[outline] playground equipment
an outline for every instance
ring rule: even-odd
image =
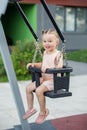
[[[6,71],[9,81],[13,94],[15,101],[19,116],[21,124],[21,130],[31,130],[31,129],[27,121],[28,120],[23,120],[22,117],[24,113],[25,113],[23,104],[22,100],[18,86],[18,85],[16,77],[13,66],[9,51],[7,44],[6,38],[4,32],[3,27],[1,21],[1,17],[3,13],[4,15],[7,6],[8,0],[0,0],[0,50],[4,64]]]
[[[15,101],[19,116],[21,124],[21,126],[15,127],[15,130],[17,129],[18,130],[31,130],[33,128],[33,130],[34,130],[38,129],[35,127],[35,128],[31,126],[30,128],[30,125],[29,125],[27,120],[23,120],[22,117],[25,112],[22,100],[18,86],[17,80],[16,77],[13,66],[9,51],[7,44],[6,39],[3,28],[1,21],[1,18],[0,21],[0,50],[4,64],[6,71],[9,81],[13,94]],[[57,96],[61,97],[62,95],[62,97],[67,96],[71,96],[72,94],[72,93],[68,91],[69,89],[69,82],[70,72],[72,72],[72,68],[70,67],[65,67],[61,70],[53,69],[54,70],[50,69],[52,70],[47,70],[47,73],[54,73],[54,85],[55,83],[55,77],[57,78],[56,76],[57,72],[62,74],[61,75],[61,76],[64,82],[66,80],[66,85],[68,82],[68,87],[66,88],[62,88],[67,90],[65,91],[64,91],[61,96],[59,96],[59,94],[54,92],[56,92],[56,88],[52,95],[53,96],[53,94],[57,94],[53,97]],[[20,10],[20,12],[29,28],[34,37],[35,37],[36,41],[38,41],[38,37],[37,36],[30,25],[26,17],[21,9],[19,5],[18,0],[10,0],[15,3],[16,7]],[[8,2],[8,0],[4,0],[2,1],[0,0],[1,1],[0,8],[0,19],[2,15],[3,13],[4,15]],[[31,68],[31,70],[34,75],[34,78],[35,78],[35,75],[39,74],[41,71],[39,68],[37,71],[37,68]],[[45,2],[43,1],[45,0],[41,0],[42,4],[43,5],[47,12],[49,12],[50,17],[52,18],[52,17],[49,10],[48,9]],[[56,28],[56,29],[58,32],[61,39],[65,44],[65,40],[62,34],[59,29],[60,28]],[[36,84],[38,87],[39,83],[39,76],[38,79],[32,79],[35,80],[37,80]],[[64,78],[63,75],[66,75],[66,78],[65,80],[65,76]],[[46,129],[44,130],[46,130],[50,129],[48,128]],[[49,97],[49,94],[45,95],[47,96],[48,95]],[[61,80],[60,78],[60,82],[61,84]],[[64,94],[65,92],[66,94],[66,95]],[[56,26],[55,24],[54,27]],[[56,95],[58,94],[58,96]],[[64,48],[65,50],[65,47]],[[66,74],[65,73],[66,71]]]
[[[2,14],[3,15],[5,13],[8,1],[9,0],[2,0],[4,1],[0,0],[0,19]]]
[[[50,10],[49,10],[45,1],[44,0],[40,0],[46,12],[54,26],[59,35],[61,40],[62,40],[62,51],[64,55],[65,59],[65,64],[63,68],[61,69],[54,68],[52,69],[48,69],[47,68],[46,73],[51,74],[53,74],[54,80],[54,90],[50,92],[46,92],[45,95],[46,96],[51,98],[55,98],[64,97],[71,96],[72,94],[73,93],[69,92],[69,87],[70,73],[73,70],[71,66],[70,68],[68,65],[65,49],[65,45],[66,41],[62,33],[56,23],[52,15],[51,14]],[[18,1],[19,0],[12,0],[16,6],[22,17],[29,29],[36,40],[36,49],[33,59],[32,63],[33,62],[34,64],[36,57],[38,50],[41,56],[41,53],[38,41],[39,41],[39,39],[37,35],[35,33],[29,22],[22,9]],[[40,80],[39,80],[41,76],[41,72],[42,73],[40,68],[30,67],[29,70],[31,71],[32,75],[32,81],[36,81],[36,86],[38,87],[40,84]],[[57,74],[60,73],[61,75],[61,77],[58,77]]]
[[[66,65],[61,69],[55,68],[51,69],[47,69],[46,72],[46,73],[51,74],[53,74],[54,80],[54,90],[50,92],[46,92],[45,95],[46,96],[51,98],[55,98],[64,97],[71,96],[72,94],[73,93],[69,92],[69,85],[70,71],[71,73],[73,69],[70,67],[68,67],[68,65],[65,49],[65,45],[66,39],[65,41],[64,37],[56,23],[47,5],[45,0],[40,0],[46,12],[55,28],[60,37],[61,41],[62,39],[63,44],[62,51],[65,57],[65,61]],[[41,70],[34,67],[32,67],[28,69],[32,72],[32,80],[35,81],[36,81],[36,85],[37,87],[41,84],[40,83],[41,72],[42,74]],[[57,76],[58,73],[61,74],[61,77]]]

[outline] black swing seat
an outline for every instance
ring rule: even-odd
[[[59,69],[58,68],[48,69],[47,68],[46,73],[51,74],[53,74],[54,90],[53,91],[49,91],[44,94],[46,96],[52,98],[56,98],[63,97],[72,96],[72,92],[69,92],[69,87],[70,73],[71,72],[73,71],[72,67],[69,67],[63,66],[63,68]],[[32,77],[32,81],[36,81],[36,86],[38,87],[40,85],[40,81],[41,73],[42,73],[40,68],[30,67],[29,68],[30,73],[31,71]],[[60,77],[59,75],[60,73]]]

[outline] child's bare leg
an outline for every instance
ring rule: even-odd
[[[42,85],[40,86],[36,89],[36,93],[37,97],[40,107],[40,114],[43,115],[46,111],[46,100],[44,95],[45,94],[43,93],[48,91],[48,88]]]
[[[36,121],[37,124],[40,124],[44,122],[49,113],[49,111],[50,110],[46,109],[46,102],[44,94],[44,92],[48,91],[48,89],[44,86],[43,85],[39,86],[36,90],[36,93],[40,107],[40,113],[37,118]]]
[[[35,83],[33,83],[31,84],[26,87],[26,95],[27,99],[28,109],[24,115],[23,114],[23,119],[26,119],[31,116],[37,112],[35,108],[33,108],[33,103],[34,99],[33,92],[31,91],[35,90],[36,86],[35,88]]]
[[[26,87],[26,94],[27,100],[28,108],[30,111],[33,107],[33,105],[34,99],[33,90],[35,90],[36,86],[35,88],[35,83],[36,82],[32,83]]]

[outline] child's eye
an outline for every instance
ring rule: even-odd
[[[53,41],[50,40],[49,42],[51,43]]]
[[[42,41],[45,43],[47,41]]]

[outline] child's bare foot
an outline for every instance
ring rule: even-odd
[[[22,118],[25,120],[26,119],[30,117],[36,113],[38,111],[34,108],[30,110],[29,110],[24,114]]]

